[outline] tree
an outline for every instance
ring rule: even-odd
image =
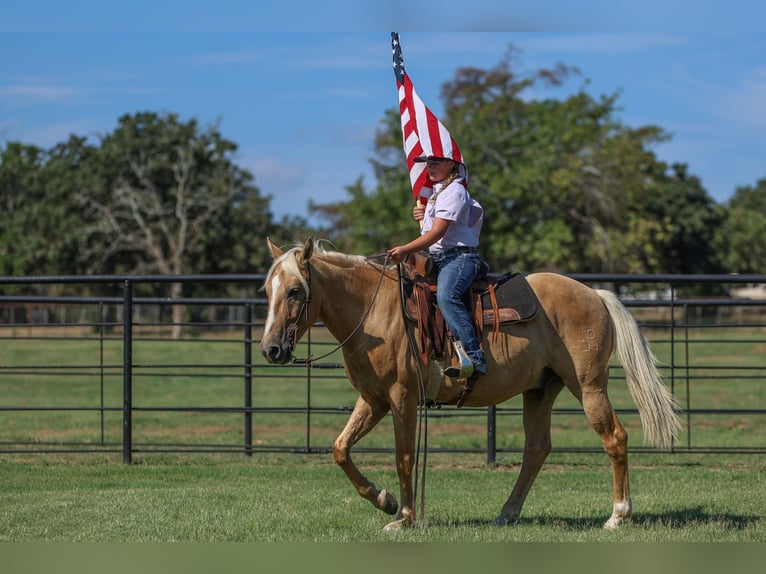
[[[444,120],[468,161],[470,191],[485,207],[485,220],[482,236],[482,254],[495,270],[583,272],[714,272],[721,269],[711,241],[724,216],[696,177],[688,174],[686,165],[669,166],[657,158],[652,147],[670,138],[659,126],[628,127],[616,119],[618,93],[595,98],[587,93],[587,81],[571,95],[562,99],[530,97],[542,88],[561,86],[580,71],[563,65],[520,76],[510,67],[511,52],[496,66],[488,70],[459,68],[452,81],[443,84]],[[376,136],[374,165],[377,184],[370,191],[358,181],[347,189],[351,200],[313,208],[332,224],[327,228],[337,242],[352,251],[377,252],[411,238],[417,232],[411,219],[411,197],[402,144],[398,110],[388,110]]]
[[[714,245],[714,238],[724,219],[724,211],[713,200],[702,186],[698,177],[688,174],[686,164],[672,164],[670,172],[656,178],[656,184],[644,194],[642,205],[642,217],[649,221],[662,222],[662,232],[651,246],[657,257],[657,265],[654,269],[647,265],[646,271],[687,274],[700,273],[721,273],[724,269]]]
[[[79,189],[83,165],[92,150],[81,137],[72,136],[66,141],[58,144],[48,151],[17,143],[9,143],[0,156],[0,190],[5,216],[0,223],[2,242],[0,249],[0,273],[11,275],[33,275],[76,274],[84,270],[80,259],[81,243],[82,214],[76,199]],[[62,291],[67,288],[61,284],[52,290]]]
[[[0,206],[4,214],[0,219],[0,275],[22,275],[31,274],[35,266],[34,258],[30,252],[28,241],[37,241],[38,237],[28,229],[34,205],[42,198],[41,168],[45,160],[44,151],[36,147],[13,142],[7,144],[0,155]]]
[[[88,258],[96,264],[128,268],[133,271],[154,272],[169,275],[181,275],[193,267],[192,254],[201,252],[204,240],[213,234],[207,227],[215,222],[215,218],[228,209],[254,201],[263,207],[258,189],[252,185],[253,175],[234,164],[232,157],[237,145],[223,138],[215,125],[201,130],[196,120],[181,122],[175,113],[162,116],[146,112],[121,117],[116,131],[101,138],[101,144],[89,166],[88,183],[78,195],[89,222],[85,229]],[[184,308],[177,306],[173,308],[174,335],[179,336]],[[171,299],[182,296],[182,283],[172,283]]]
[[[729,271],[739,273],[753,273],[757,274],[766,272],[766,246],[763,240],[766,235],[766,178],[762,178],[753,186],[744,186],[737,189],[727,205],[727,214],[717,238],[716,245]]]
[[[47,160],[43,169],[43,179],[45,183],[44,200],[39,207],[40,214],[36,217],[39,233],[47,244],[45,273],[74,275],[88,273],[90,262],[83,257],[85,237],[82,232],[84,221],[83,211],[79,202],[80,191],[86,183],[88,165],[95,151],[94,147],[88,144],[85,137],[71,135],[67,141],[57,144],[47,152]]]

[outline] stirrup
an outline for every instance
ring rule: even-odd
[[[454,341],[454,347],[455,353],[457,356],[458,364],[447,367],[444,371],[444,376],[455,378],[466,378],[472,375],[474,370],[474,366],[472,361],[465,351],[461,341]]]
[[[468,394],[469,394],[473,391],[475,382],[484,374],[479,372],[475,372],[467,378],[463,388],[458,395],[456,400],[456,404],[457,408],[461,408],[464,404]]]

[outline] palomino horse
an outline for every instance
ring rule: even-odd
[[[406,334],[407,325],[400,310],[398,278],[394,272],[363,257],[325,250],[311,241],[284,252],[268,241],[274,260],[265,280],[269,306],[260,349],[269,362],[283,364],[290,360],[296,343],[314,321],[321,320],[342,346],[346,374],[360,395],[345,427],[334,443],[334,458],[362,497],[387,514],[399,514],[385,529],[400,529],[414,522],[413,470],[415,457],[420,376],[442,378],[436,402],[454,405],[465,381],[445,377],[422,363],[418,352],[412,353]],[[581,403],[589,422],[600,437],[611,462],[614,481],[614,509],[604,528],[617,528],[631,513],[627,460],[627,435],[606,395],[610,360],[615,351],[624,368],[631,394],[639,411],[646,438],[661,449],[669,447],[680,425],[670,393],[662,381],[653,356],[631,315],[611,292],[592,289],[566,276],[538,272],[527,277],[541,305],[533,320],[502,326],[500,336],[489,335],[483,341],[489,369],[466,399],[465,406],[481,407],[500,403],[519,393],[523,394],[524,454],[519,476],[495,523],[506,524],[517,518],[527,495],[551,447],[550,430],[553,401],[565,386]],[[393,421],[401,507],[392,493],[379,489],[361,473],[350,457],[351,448],[390,411]]]

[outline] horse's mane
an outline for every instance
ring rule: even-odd
[[[335,266],[345,268],[354,268],[367,265],[368,261],[366,257],[359,255],[355,255],[343,253],[333,248],[332,243],[327,240],[320,239],[314,241],[314,256],[319,258]]]
[[[346,254],[328,247],[332,245],[328,240],[320,239],[314,241],[314,249],[312,258],[318,258],[336,267],[349,268],[356,268],[368,265],[368,260],[363,256]],[[303,244],[297,244],[275,259],[265,278],[264,286],[269,283],[277,267],[281,265],[284,272],[298,279],[308,294],[309,286],[306,280],[301,273],[297,261],[297,256],[303,249]]]

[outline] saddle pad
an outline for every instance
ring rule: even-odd
[[[495,284],[495,299],[497,303],[497,324],[529,320],[536,315],[538,304],[537,297],[524,276],[519,273],[509,273],[499,277]],[[495,324],[495,313],[491,294],[489,288],[481,292],[482,322],[487,325]]]

